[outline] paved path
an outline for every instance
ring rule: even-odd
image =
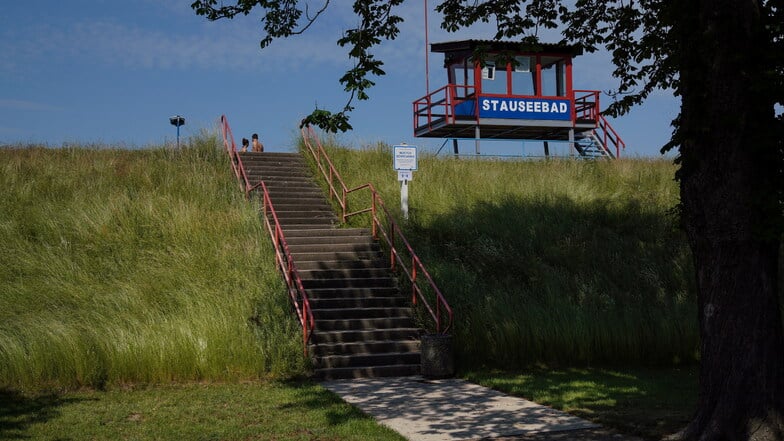
[[[398,378],[378,378],[343,380],[322,383],[324,387],[338,395],[346,401],[412,441],[505,440],[520,440],[563,441],[575,439],[586,440],[628,440],[628,438],[615,435],[586,420],[519,398],[509,396],[493,390],[457,379],[427,380],[420,377],[402,377]]]

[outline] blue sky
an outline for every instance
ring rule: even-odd
[[[59,146],[65,143],[100,143],[130,147],[141,147],[174,141],[176,130],[167,119],[178,113],[187,119],[180,136],[186,137],[215,126],[220,114],[226,114],[237,140],[257,131],[269,151],[291,151],[300,119],[317,107],[339,111],[347,97],[338,81],[350,64],[346,54],[335,43],[342,31],[356,24],[349,0],[336,0],[319,22],[304,35],[277,41],[263,51],[258,46],[262,33],[258,15],[211,22],[195,15],[190,6],[191,0],[30,0],[4,3],[0,27],[0,144],[37,143]],[[376,55],[385,61],[387,76],[377,79],[369,101],[357,103],[351,120],[354,130],[338,137],[343,143],[357,147],[382,141],[393,145],[402,142],[437,151],[442,141],[412,137],[412,101],[426,94],[424,53],[425,41],[423,0],[410,0],[398,11],[406,20],[399,38],[380,47]],[[671,135],[670,121],[677,115],[678,102],[669,91],[660,91],[628,115],[610,121],[628,145],[626,156],[659,157],[658,151]],[[616,86],[607,54],[589,54],[575,59],[575,89],[610,90]],[[439,16],[429,14],[429,42],[492,37],[494,30],[488,24],[449,35],[438,28]],[[442,54],[430,54],[430,86],[433,91],[446,83]],[[486,142],[482,148],[486,154],[502,148]]]

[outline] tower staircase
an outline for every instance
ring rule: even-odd
[[[587,159],[610,158],[614,157],[608,149],[604,147],[600,138],[592,131],[586,133],[582,133],[577,136],[573,145],[580,157]]]
[[[338,220],[333,209],[314,180],[304,158],[298,153],[237,153],[247,181],[264,183],[251,191],[256,192],[266,191],[265,203],[271,204],[272,210],[265,210],[266,216],[274,216],[283,236],[287,255],[296,266],[296,273],[306,294],[301,309],[311,311],[314,323],[310,336],[306,334],[307,348],[317,377],[327,379],[379,376],[401,376],[418,374],[420,369],[419,330],[415,325],[410,299],[402,294],[389,263],[382,256],[381,249],[368,228],[337,228]]]

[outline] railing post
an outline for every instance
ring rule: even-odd
[[[307,337],[308,335],[307,326],[303,325],[303,346],[304,356],[307,357],[308,355]],[[306,316],[304,312],[304,307],[303,309],[303,317],[307,317]]]
[[[454,90],[451,84],[448,84],[445,92],[444,115],[445,120],[450,124],[454,124],[453,113],[454,112],[450,112],[454,98]]]
[[[396,261],[395,256],[396,249],[395,244],[395,223],[390,223],[389,235],[390,245],[390,267],[394,272],[395,266]]]
[[[330,188],[330,191],[328,191],[330,199],[330,202],[335,197],[334,195],[334,191],[331,190],[334,188],[333,179],[333,170],[330,166],[329,171],[329,175],[328,184]]]
[[[436,299],[436,332],[440,334],[441,326],[440,311],[440,307],[441,303],[437,297]]]
[[[372,236],[374,240],[378,240],[378,234],[376,222],[376,209],[377,211],[375,197],[376,196],[372,195],[371,204],[371,222]]]
[[[432,124],[432,101],[431,96],[429,93],[427,96],[427,108],[426,106],[427,112],[427,118],[428,128],[430,128]]]
[[[341,203],[342,215],[342,222],[344,225],[347,221],[347,191],[345,187],[341,188],[342,194],[342,199]]]
[[[411,269],[412,291],[412,303],[416,305],[416,284],[417,286],[416,279],[417,275],[416,268],[416,260],[414,256],[412,254],[411,261]]]
[[[576,124],[577,114],[576,112],[577,104],[576,94],[573,90],[571,93],[571,101],[572,107],[571,116],[572,124],[574,125]]]

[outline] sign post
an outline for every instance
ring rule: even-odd
[[[408,182],[413,179],[413,171],[417,170],[417,150],[416,146],[411,146],[404,144],[393,146],[394,168],[398,173],[398,179],[401,183],[401,209],[405,220],[409,219],[408,194]]]
[[[185,118],[179,115],[176,115],[169,118],[170,122],[170,124],[176,126],[177,130],[177,147],[179,150],[180,144],[180,126],[185,125]]]

